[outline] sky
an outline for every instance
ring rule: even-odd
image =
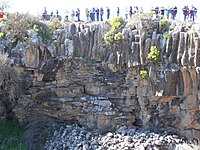
[[[97,7],[101,7],[106,8],[107,6],[110,7],[111,11],[111,17],[116,15],[116,8],[120,6],[121,12],[127,7],[133,6],[137,5],[140,9],[141,6],[145,10],[149,9],[153,6],[166,6],[164,7],[170,6],[174,6],[176,5],[180,9],[185,5],[191,6],[196,4],[197,0],[53,0],[10,0],[10,8],[6,11],[13,12],[28,12],[31,14],[38,15],[43,13],[44,11],[44,7],[48,8],[47,9],[47,13],[49,13],[53,11],[55,15],[56,10],[59,10],[60,15],[64,16],[66,11],[66,10],[71,11],[72,9],[77,10],[75,9],[80,8],[83,17],[84,11],[85,13],[85,8]],[[183,11],[179,11],[180,14]],[[198,11],[199,9],[200,11],[200,5],[199,7]]]

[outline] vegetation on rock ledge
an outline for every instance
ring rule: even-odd
[[[151,61],[153,61],[158,62],[159,60],[160,55],[160,51],[158,50],[156,46],[151,46],[150,51],[148,55],[148,59]]]
[[[141,78],[146,78],[148,74],[146,70],[143,69],[142,71],[141,69],[139,74]]]
[[[118,17],[113,18],[110,22],[111,27],[112,26],[110,30],[106,33],[105,32],[104,39],[107,44],[113,44],[115,42],[123,39],[123,36],[121,32],[123,26],[125,22],[123,18],[118,16]]]

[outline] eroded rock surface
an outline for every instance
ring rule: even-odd
[[[15,107],[14,111],[19,121],[28,121],[30,117],[36,117],[41,114],[60,119],[62,121],[78,123],[92,129],[99,129],[103,131],[111,131],[115,129],[117,125],[134,125],[152,130],[166,130],[166,132],[185,136],[192,138],[200,139],[200,126],[199,67],[199,54],[200,46],[199,31],[190,33],[183,27],[175,29],[169,32],[169,38],[164,38],[162,33],[157,30],[150,31],[141,25],[133,28],[127,27],[123,30],[124,40],[116,46],[107,46],[103,40],[103,35],[108,29],[107,23],[83,24],[78,24],[68,23],[65,27],[58,29],[55,33],[60,42],[56,46],[51,43],[43,43],[39,37],[33,36],[24,43],[19,43],[12,52],[10,50],[10,56],[14,62],[21,65],[25,72],[22,77],[23,89],[24,92],[19,99],[19,104]],[[149,62],[147,56],[151,46],[156,46],[161,53],[160,63]],[[144,68],[148,71],[148,77],[143,79],[139,75],[140,70]],[[197,30],[199,25],[194,25]],[[5,110],[1,109],[2,113]]]

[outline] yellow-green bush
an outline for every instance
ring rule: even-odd
[[[167,19],[165,18],[161,19],[160,21],[161,33],[167,32],[169,29],[170,25]]]
[[[166,18],[164,18],[160,20],[161,27],[162,26],[163,26],[167,25],[168,21]]]
[[[38,33],[39,36],[44,40],[52,40],[53,30],[52,28],[51,28],[46,24],[39,22],[38,22],[32,26],[34,27],[33,28],[36,33]]]
[[[170,33],[164,33],[163,36],[164,39],[168,39],[170,35],[168,34]]]
[[[4,36],[4,33],[2,32],[0,32],[0,38],[1,40]]]
[[[148,59],[152,61],[157,61],[155,62],[159,61],[160,53],[160,52],[157,48],[156,46],[151,46],[150,51],[148,55]]]
[[[117,41],[123,38],[122,35],[122,33],[120,32],[116,33],[114,36],[114,40]]]
[[[48,25],[52,30],[56,30],[57,29],[62,25],[59,19],[57,18],[53,18],[48,24]]]
[[[107,43],[113,43],[114,41],[115,32],[112,30],[108,31],[106,34],[105,32],[104,39],[106,42]]]
[[[146,78],[148,74],[146,70],[140,70],[140,73],[139,74],[141,78]]]
[[[122,39],[123,39],[122,32],[121,34],[121,29],[125,22],[122,17],[118,17],[120,16],[114,18],[110,21],[111,29],[109,31],[104,34],[104,39],[107,44],[112,44],[116,41],[118,41]]]
[[[114,26],[118,26],[119,27],[124,24],[125,21],[124,20],[121,16],[116,16],[118,17],[114,17],[110,22],[111,25]]]

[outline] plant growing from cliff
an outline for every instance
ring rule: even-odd
[[[57,29],[61,26],[62,26],[62,25],[59,19],[57,18],[53,18],[48,24],[48,26],[51,27],[49,28],[53,30],[53,31]]]
[[[163,36],[164,39],[168,39],[170,35],[168,34],[170,33],[164,33]]]
[[[123,39],[123,36],[121,32],[123,26],[125,22],[123,18],[118,16],[118,17],[113,18],[110,22],[111,28],[108,32],[104,34],[104,39],[107,44],[113,44],[115,42],[119,41]]]
[[[143,69],[142,71],[141,69],[139,74],[141,78],[146,78],[148,74],[146,70]]]
[[[160,55],[160,51],[158,50],[156,46],[151,46],[150,51],[148,55],[148,59],[151,61],[153,61],[158,62],[159,60]]]
[[[163,26],[167,25],[168,21],[166,18],[164,18],[160,20],[161,27],[162,26]]]
[[[39,25],[38,24],[34,24],[33,27],[34,31],[38,33],[39,31]]]
[[[169,28],[170,32],[172,30],[174,30],[174,26],[172,25],[170,25]]]
[[[110,21],[110,23],[113,27],[120,28],[120,26],[122,26],[125,22],[123,18],[119,16],[118,16],[114,18]]]
[[[4,35],[4,33],[2,32],[0,32],[0,40],[3,39]]]
[[[53,30],[50,28],[49,27],[47,24],[40,22],[38,22],[34,24],[33,27],[34,30],[38,35],[39,36],[45,41],[46,40],[52,40]]]
[[[132,17],[128,22],[126,25],[126,27],[128,27],[132,29],[136,28],[136,27],[140,29],[146,29],[151,32],[156,29],[157,29],[158,23],[153,20],[155,20],[154,17],[155,12],[153,11],[149,11],[151,12],[144,13],[137,15],[132,15]]]
[[[56,44],[60,43],[60,41],[58,40],[53,40],[53,43]]]
[[[169,27],[170,25],[167,19],[166,18],[162,18],[159,22],[160,24],[162,34],[163,33],[169,30]]]
[[[20,73],[18,69],[13,66],[10,65],[9,62],[7,55],[0,55],[0,101],[5,105],[14,105],[19,92],[19,88],[18,84],[19,78],[19,73]]]
[[[37,20],[36,17],[32,16],[28,14],[16,13],[10,13],[8,14],[7,15],[7,19],[3,25],[1,27],[1,31],[5,34],[7,38],[11,40],[11,43],[18,43],[16,42],[26,39],[23,37],[27,37],[28,33],[28,29],[31,29],[34,23],[38,21]]]

